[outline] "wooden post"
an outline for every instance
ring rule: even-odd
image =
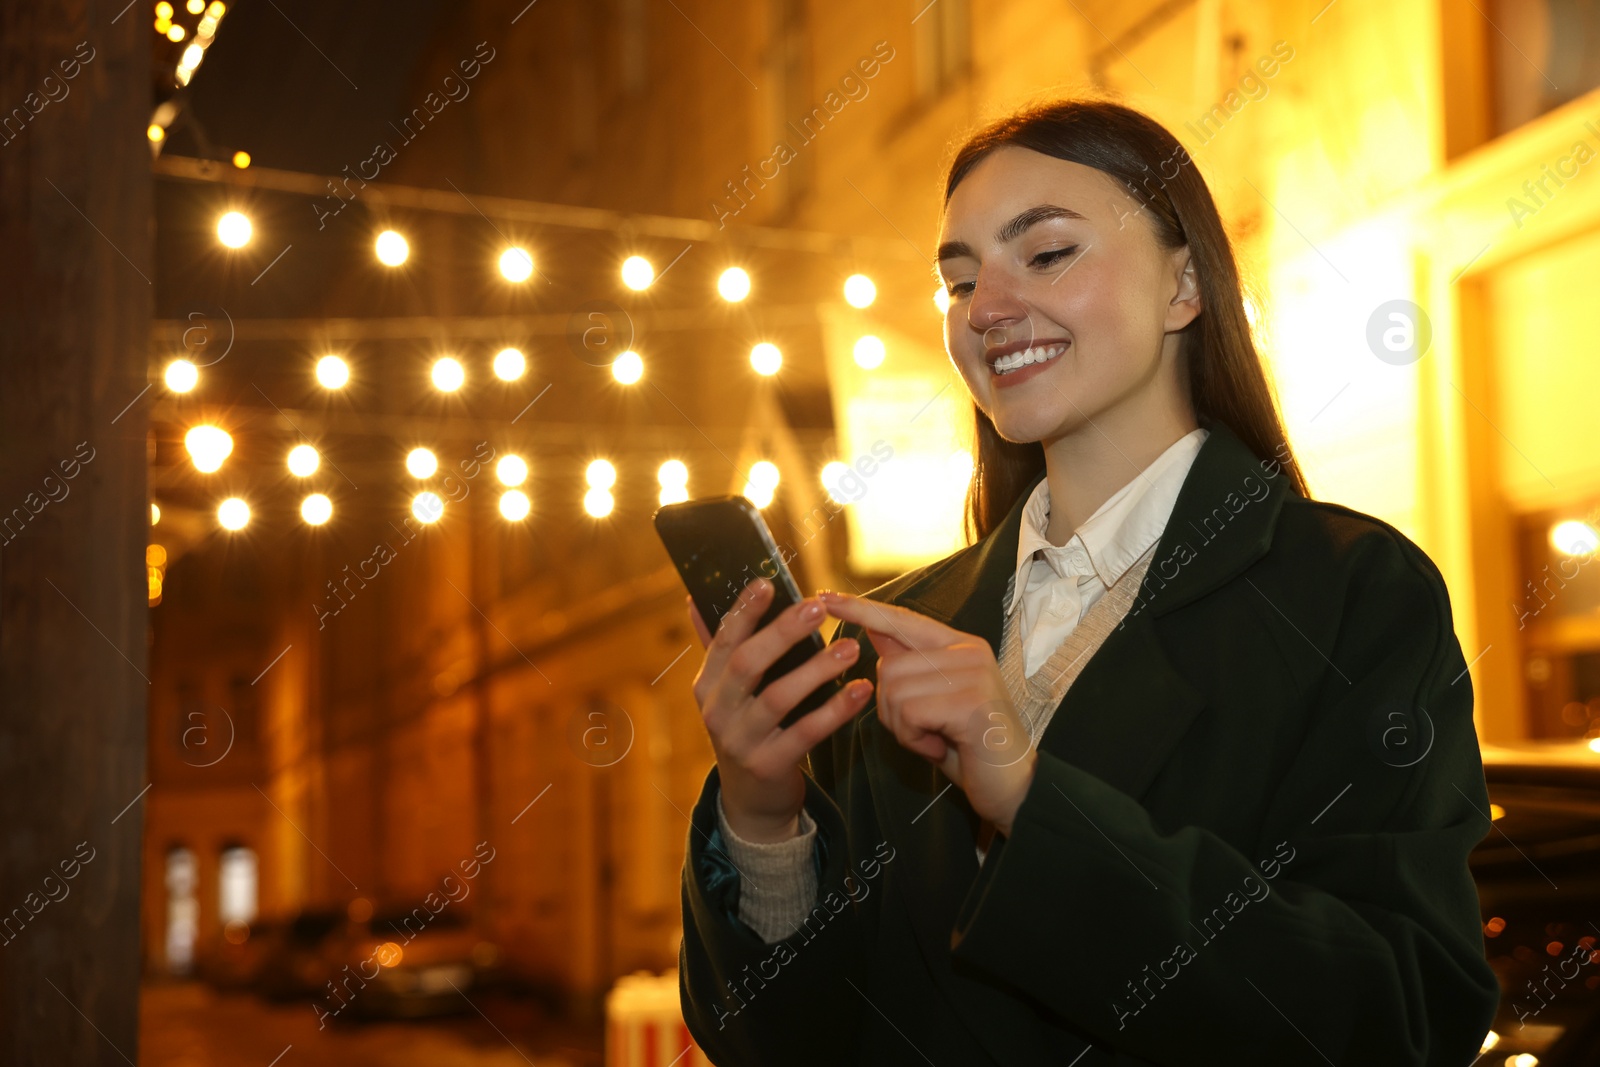
[[[144,557],[150,519],[146,489],[146,365],[152,308],[151,197],[146,127],[150,97],[147,8],[72,0],[49,5],[0,0],[0,250],[0,695],[0,1062],[117,1065],[136,1062],[140,965],[139,891],[145,778],[148,607]]]

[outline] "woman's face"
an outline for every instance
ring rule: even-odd
[[[1198,291],[1186,248],[1162,250],[1136,199],[1103,171],[1010,145],[986,156],[955,189],[942,217],[938,269],[951,299],[944,326],[947,351],[975,401],[1006,440],[1049,442],[1092,423],[1137,418],[1142,405],[1160,403],[1180,387],[1176,333],[1200,312]]]

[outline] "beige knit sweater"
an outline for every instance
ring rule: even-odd
[[[999,665],[1009,696],[1028,726],[1035,745],[1076,677],[1132,607],[1157,546],[1153,543],[1084,615],[1082,619],[1032,676],[1025,676],[1019,609],[1008,616],[1002,638]],[[815,904],[817,893],[814,853],[816,824],[802,809],[798,836],[767,845],[744,841],[733,834],[726,823],[719,794],[717,801],[719,824],[731,861],[740,874],[739,918],[769,944],[790,936]],[[981,865],[993,836],[994,827],[985,820],[975,845]],[[1003,603],[1010,604],[1016,575],[1011,576]]]

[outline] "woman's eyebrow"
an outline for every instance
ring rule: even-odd
[[[1016,238],[1033,226],[1042,222],[1058,219],[1071,219],[1087,221],[1085,216],[1074,210],[1061,206],[1045,204],[1024,210],[1002,225],[995,235],[996,242],[1003,244]],[[940,244],[936,258],[940,261],[951,258],[966,257],[977,258],[969,245],[961,241],[953,241]]]

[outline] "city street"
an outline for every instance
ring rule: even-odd
[[[600,1028],[587,1032],[550,1020],[533,1002],[486,995],[473,1000],[484,1012],[416,1022],[384,1022],[331,1026],[319,1031],[315,1014],[304,1004],[271,1004],[247,993],[220,993],[201,983],[146,984],[141,999],[141,1064],[145,1067],[208,1067],[226,1064],[241,1067],[459,1067],[594,1067],[602,1062]]]

